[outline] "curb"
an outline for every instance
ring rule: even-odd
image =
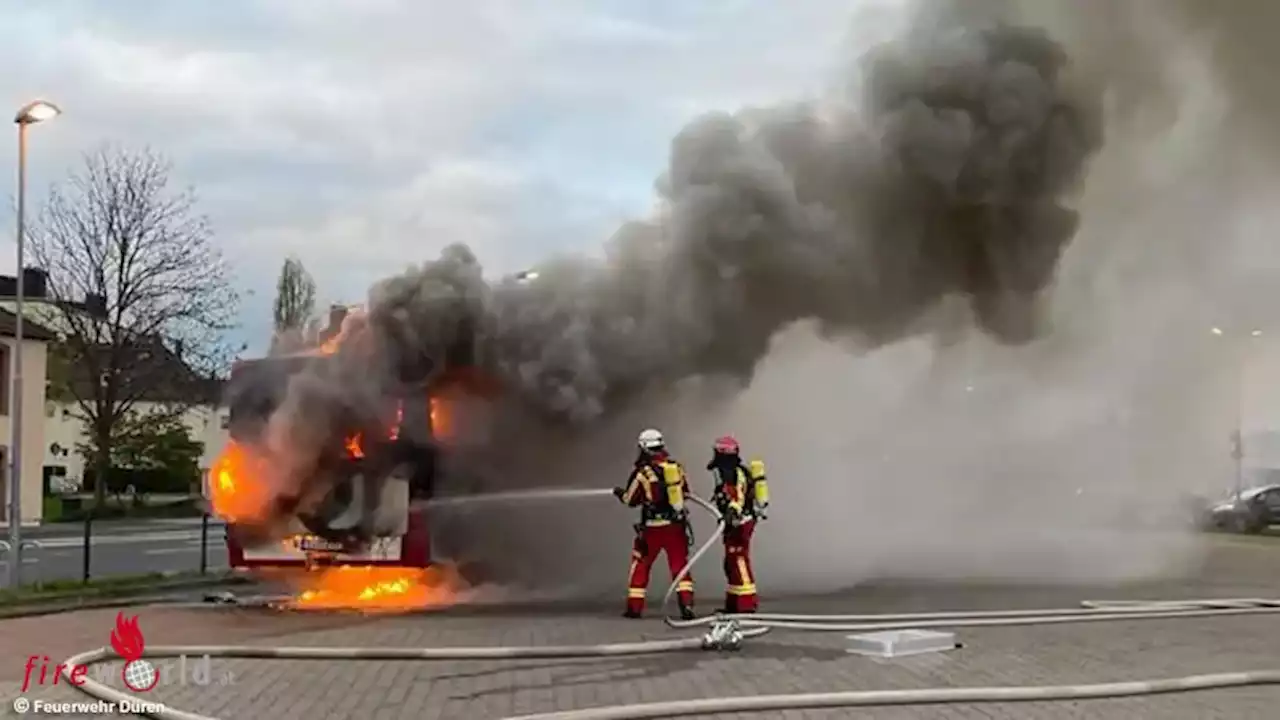
[[[122,590],[108,595],[94,594],[70,594],[0,604],[0,619],[40,616],[80,610],[111,608],[187,599],[164,593],[175,591],[242,585],[251,582],[246,578],[232,576],[224,577],[198,578],[184,581],[165,581],[138,586],[135,591]]]

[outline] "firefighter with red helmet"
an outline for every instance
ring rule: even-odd
[[[712,472],[715,483],[713,498],[724,519],[723,539],[725,552],[724,565],[727,586],[723,613],[754,613],[758,607],[758,596],[751,561],[751,542],[757,520],[765,518],[768,502],[768,489],[764,463],[760,460],[752,460],[745,465],[741,459],[740,445],[734,437],[726,435],[717,439],[713,446],[713,456],[706,468]]]
[[[652,566],[660,553],[664,553],[673,578],[687,565],[692,537],[685,500],[689,492],[687,476],[682,466],[669,456],[662,433],[655,429],[647,429],[638,436],[639,455],[625,487],[613,489],[616,497],[627,506],[641,508],[641,520],[635,527],[636,535],[632,550],[625,617],[638,619],[643,613]],[[682,619],[693,619],[694,584],[692,574],[688,573],[676,584],[680,613]]]

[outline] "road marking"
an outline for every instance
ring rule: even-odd
[[[200,537],[200,531],[169,531],[157,533],[122,535],[107,535],[95,536],[91,538],[91,545],[107,545],[130,544],[179,540],[191,540],[198,541]],[[84,538],[68,537],[62,538],[50,538],[39,540],[42,549],[63,548],[79,548],[84,546]],[[208,538],[211,542],[223,540],[219,534],[209,533]]]

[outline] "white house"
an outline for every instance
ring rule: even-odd
[[[214,378],[204,377],[192,370],[179,354],[157,338],[133,344],[121,350],[129,355],[122,363],[130,372],[120,380],[120,392],[135,396],[130,411],[142,416],[178,411],[192,439],[205,445],[200,469],[207,470],[227,440],[226,413],[221,408],[222,382]],[[91,398],[96,390],[89,384],[97,381],[87,373],[70,370],[71,393],[69,398],[57,400],[51,398],[45,403],[46,445],[44,449],[45,472],[61,486],[84,487],[86,461],[76,449],[89,438],[84,412],[77,398]],[[128,384],[132,378],[139,378],[142,384],[131,390]]]
[[[27,408],[24,441],[24,466],[32,462],[32,469],[24,471],[24,517],[39,518],[45,478],[54,486],[83,487],[85,462],[76,449],[87,440],[83,411],[75,400],[59,401],[47,396],[47,343],[59,341],[76,330],[68,320],[68,309],[91,323],[104,316],[105,299],[88,295],[82,303],[59,303],[48,297],[46,275],[38,269],[27,268],[24,274],[24,337],[31,341],[26,345],[39,344],[39,360],[26,360],[24,385],[39,388],[38,402],[33,401],[34,393],[28,390],[23,402]],[[148,374],[146,391],[134,406],[135,411],[146,415],[164,406],[184,408],[183,418],[192,438],[205,446],[201,467],[207,469],[226,441],[226,413],[220,406],[220,382],[196,375],[177,354],[157,340],[134,349],[136,356],[129,361],[130,368]],[[16,277],[0,275],[0,330],[6,313],[12,318]],[[71,382],[81,384],[92,381],[73,370]],[[89,398],[92,389],[81,388],[75,395]],[[6,417],[0,429],[8,428]],[[30,349],[24,359],[32,357]],[[156,382],[154,373],[162,378]]]
[[[87,440],[83,415],[76,402],[45,402],[44,414],[45,420],[43,464],[44,470],[58,484],[76,488],[83,487],[85,460],[75,449]],[[228,439],[226,427],[227,412],[216,403],[200,402],[185,408],[183,421],[190,433],[192,439],[203,444],[204,450],[200,464],[201,470],[208,470]],[[163,403],[139,402],[134,407],[139,413],[146,414],[163,409]]]
[[[28,322],[24,324],[22,348],[18,351],[15,330],[15,315],[0,308],[0,449],[0,496],[4,501],[4,507],[0,509],[0,525],[9,525],[8,511],[10,498],[10,447],[12,427],[12,362],[16,352],[22,352],[23,373],[22,410],[24,420],[20,471],[21,481],[21,520],[23,524],[39,522],[43,513],[42,470],[45,456],[44,413],[48,343],[56,339],[54,334],[40,325]]]

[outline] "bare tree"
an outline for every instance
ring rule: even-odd
[[[58,332],[62,340],[52,351],[50,390],[76,405],[87,428],[97,501],[104,496],[114,437],[150,414],[181,415],[192,403],[217,401],[218,382],[233,354],[224,341],[236,313],[238,297],[231,284],[229,267],[214,245],[208,219],[197,213],[194,191],[172,188],[170,164],[157,153],[106,148],[85,156],[82,166],[52,191],[30,234],[33,257],[47,273],[48,303],[38,304],[40,314],[33,318]]]
[[[286,352],[299,349],[305,342],[304,335],[309,322],[313,319],[316,289],[314,281],[298,258],[290,257],[284,261],[277,285],[277,294],[274,305],[274,336],[272,342],[272,352]]]

